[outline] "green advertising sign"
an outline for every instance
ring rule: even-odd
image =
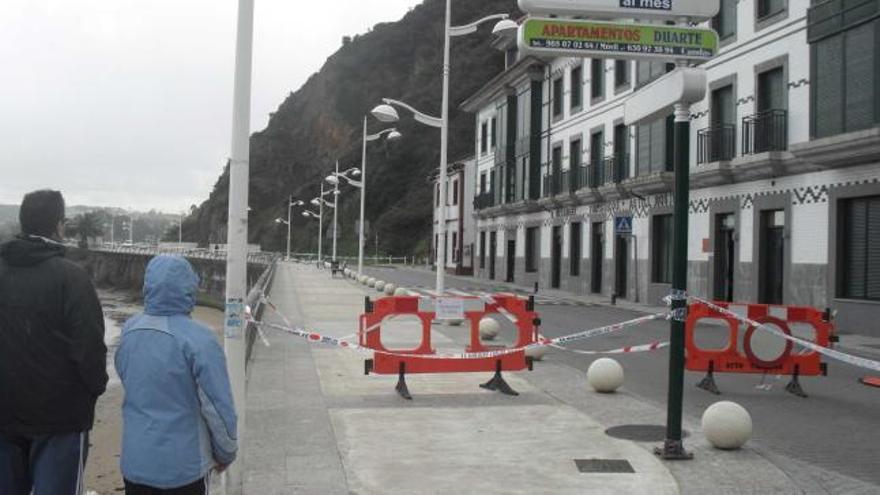
[[[519,41],[520,49],[523,53],[539,56],[570,57],[598,57],[639,59],[652,58],[672,61],[678,59],[701,61],[709,60],[718,53],[718,34],[713,29],[589,21],[536,18],[528,18],[520,27]]]

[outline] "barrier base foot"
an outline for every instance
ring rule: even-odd
[[[693,460],[693,454],[685,450],[682,440],[675,440],[667,439],[662,447],[658,447],[654,449],[654,453],[662,459],[665,460]]]
[[[403,398],[407,400],[412,400],[412,397],[408,390],[408,388],[405,379],[405,363],[401,362],[399,372],[399,378],[395,389],[399,395]]]
[[[520,394],[512,389],[504,379],[501,373],[501,368],[502,364],[500,360],[496,362],[496,369],[495,374],[492,379],[485,383],[480,385],[480,387],[489,390],[501,392],[503,394],[513,396],[517,396]]]
[[[786,385],[785,390],[790,393],[799,397],[803,398],[807,398],[808,396],[804,391],[799,381],[799,375],[796,369],[792,377],[791,381]]]
[[[713,394],[718,395],[722,395],[714,379],[714,375],[711,369],[707,374],[696,386]]]
[[[867,386],[876,387],[880,388],[880,377],[866,376],[859,379],[859,382]]]

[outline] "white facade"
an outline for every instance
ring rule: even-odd
[[[810,94],[829,77],[810,50],[822,44],[820,19],[837,19],[830,1],[814,7],[814,26],[808,26],[809,0],[722,0],[726,21],[712,21],[723,37],[720,55],[706,65],[709,86],[706,99],[691,106],[690,156],[691,192],[689,226],[689,291],[697,296],[740,301],[835,307],[840,310],[842,326],[853,325],[874,311],[880,317],[880,301],[867,296],[855,306],[840,285],[847,283],[836,252],[849,248],[837,245],[844,227],[836,219],[847,198],[877,195],[880,202],[880,104],[874,95],[875,122],[852,131],[811,138],[811,124],[827,117],[816,109],[824,101]],[[623,127],[623,103],[637,88],[664,73],[663,67],[644,64],[611,60],[511,58],[511,65],[461,106],[476,116],[476,276],[581,293],[596,293],[656,304],[669,290],[671,230],[672,194],[671,142],[666,121]],[[880,2],[876,2],[876,12],[838,34],[872,28],[880,45]],[[632,235],[615,235],[614,224],[617,217],[632,217]],[[874,59],[872,88],[880,69],[877,45],[864,47]],[[497,135],[482,130],[495,118]]]
[[[469,275],[473,274],[474,238],[475,221],[473,200],[475,193],[475,186],[472,180],[475,168],[475,161],[472,157],[451,163],[448,168],[447,199],[443,202],[446,209],[446,248],[445,258],[447,271],[454,274]],[[439,238],[439,210],[441,203],[439,199],[439,184],[435,176],[434,180],[432,253],[433,265],[437,265]]]

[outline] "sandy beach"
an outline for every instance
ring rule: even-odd
[[[90,437],[90,450],[86,470],[86,491],[102,495],[124,492],[123,480],[119,470],[119,461],[122,423],[121,410],[124,392],[118,379],[112,371],[112,354],[116,348],[120,321],[141,310],[128,296],[102,292],[101,297],[109,320],[107,324],[108,363],[111,379],[106,392],[99,399],[96,407],[95,424]],[[193,318],[213,328],[221,340],[222,324],[223,312],[216,309],[198,306],[193,313]]]

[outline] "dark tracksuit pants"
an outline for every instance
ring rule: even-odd
[[[84,491],[84,470],[88,452],[88,432],[47,435],[0,435],[0,495],[82,495]]]

